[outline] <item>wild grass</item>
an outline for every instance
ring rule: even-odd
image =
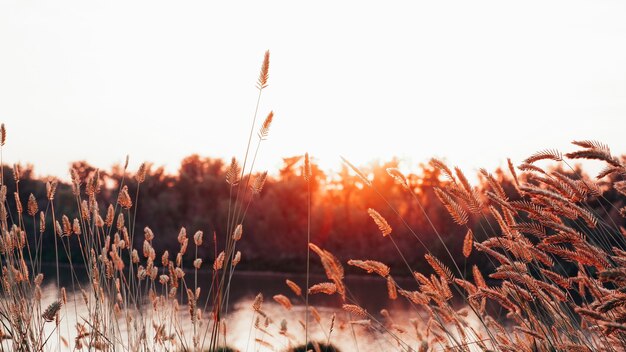
[[[625,161],[613,156],[608,146],[596,141],[573,141],[576,150],[564,154],[554,149],[536,152],[516,167],[509,159],[509,169],[514,188],[508,194],[503,183],[484,169],[479,172],[487,188],[473,187],[462,171],[434,158],[431,163],[447,180],[434,192],[455,223],[463,229],[462,252],[453,256],[416,193],[420,187],[395,168],[386,170],[403,192],[408,192],[417,212],[426,219],[442,249],[433,254],[429,240],[417,234],[365,173],[343,158],[365,187],[371,187],[389,208],[367,210],[381,236],[392,242],[406,268],[397,268],[369,258],[340,259],[311,241],[311,161],[306,153],[303,173],[307,186],[307,248],[301,248],[307,262],[305,287],[286,279],[284,294],[272,295],[275,306],[269,314],[261,292],[251,304],[245,350],[336,351],[340,340],[351,340],[350,350],[421,351],[621,351],[626,349],[626,229],[619,225],[626,211],[602,196],[610,188],[626,197]],[[20,166],[14,165],[15,209],[8,209],[6,179],[0,177],[0,252],[3,294],[0,303],[0,351],[159,351],[226,351],[232,343],[228,318],[233,274],[244,256],[236,247],[244,238],[242,223],[255,196],[261,192],[268,173],[251,178],[262,141],[267,138],[274,115],[271,111],[258,129],[256,145],[252,142],[262,94],[269,84],[269,52],[265,55],[257,83],[258,95],[243,163],[233,158],[225,175],[230,197],[225,234],[219,234],[225,250],[217,254],[218,233],[207,239],[202,229],[190,236],[183,226],[177,236],[178,247],[157,254],[153,245],[160,235],[148,227],[143,229],[143,242],[136,240],[136,221],[141,185],[147,176],[145,163],[132,175],[125,164],[116,202],[100,210],[99,195],[102,183],[98,170],[83,180],[76,170],[70,170],[75,206],[80,216],[72,219],[55,211],[56,180],[47,181],[45,209],[31,193],[24,208],[19,188]],[[411,308],[399,320],[386,308],[375,314],[363,308],[346,283],[344,263],[376,276],[386,288],[390,302],[404,299]],[[383,214],[394,217],[426,252],[424,260],[433,270],[427,273],[415,271],[406,259],[414,249],[397,245],[395,232]],[[607,164],[595,181],[580,174],[569,163],[579,159],[592,159]],[[334,296],[338,309],[331,311],[311,304],[311,295]],[[55,251],[55,278],[44,277],[42,252]],[[327,280],[311,283],[311,252],[320,260]],[[492,268],[468,267],[466,261],[473,256],[487,256]],[[209,292],[202,292],[197,275],[203,270],[212,272]],[[571,170],[574,176],[538,164],[549,160]],[[54,248],[44,248],[42,238],[52,225]],[[198,256],[201,246],[216,248],[213,259]],[[414,282],[410,287],[400,286],[399,273],[409,273]],[[4,123],[0,128],[0,158],[8,135]],[[46,297],[45,282],[54,283],[54,295]],[[68,257],[69,267],[60,266],[59,253]],[[81,256],[72,256],[70,246],[78,244]],[[71,285],[62,286],[61,274],[70,277]],[[137,183],[135,195],[129,194],[129,182]],[[40,227],[26,228],[26,216]],[[600,213],[590,203],[600,201]],[[192,267],[184,267],[185,259],[191,259]]]
[[[419,288],[415,290],[404,289],[393,280],[388,266],[378,261],[350,259],[347,264],[381,276],[387,283],[390,302],[401,295],[414,306],[416,318],[421,322],[415,325],[414,337],[406,338],[405,328],[383,321],[360,307],[354,298],[332,289],[320,290],[319,285],[342,287],[343,267],[332,254],[311,244],[313,251],[318,254],[332,283],[315,284],[313,291],[339,296],[345,311],[358,318],[358,325],[368,325],[372,330],[383,331],[397,344],[393,350],[465,350],[582,351],[621,351],[626,349],[626,272],[625,229],[619,225],[619,216],[624,217],[626,208],[619,209],[602,195],[611,186],[623,196],[626,168],[619,158],[612,156],[609,147],[594,141],[573,141],[574,145],[583,148],[566,154],[553,150],[539,152],[526,159],[517,172],[509,161],[511,176],[514,180],[515,194],[506,194],[503,185],[483,169],[481,173],[489,187],[482,189],[472,187],[460,169],[456,168],[454,172],[438,159],[430,163],[448,178],[447,185],[434,191],[456,224],[467,228],[463,239],[463,256],[488,255],[495,269],[487,272],[473,266],[473,280],[460,268],[464,260],[446,251],[454,265],[451,270],[426,248],[425,260],[434,271],[430,275],[414,271],[405,260]],[[579,173],[574,177],[540,167],[534,163],[546,159],[562,163],[573,171],[568,159],[591,159],[604,161],[608,167],[597,176],[601,183],[585,178]],[[382,235],[393,241],[392,228],[378,211],[370,209],[369,213]],[[397,169],[388,169],[389,175],[408,192],[413,192],[419,187],[410,185]],[[346,164],[363,180],[364,186],[375,187],[365,174],[346,160]],[[478,239],[469,225],[470,221],[485,227]],[[410,248],[395,247],[401,257],[412,255]],[[599,214],[589,204],[600,199],[604,201]],[[390,208],[386,210],[399,216],[398,211],[388,202]],[[460,305],[453,299],[455,295],[465,303]],[[416,235],[419,245],[424,243]]]
[[[262,93],[268,87],[270,56],[266,51],[257,83],[258,95],[242,168],[234,157],[227,178],[233,200],[228,209],[227,232],[224,236],[225,250],[215,256],[212,264],[205,258],[198,258],[198,247],[208,244],[202,231],[196,231],[191,240],[185,228],[181,228],[177,238],[179,247],[157,254],[152,244],[159,238],[148,226],[143,231],[143,242],[136,246],[135,227],[141,185],[145,180],[147,166],[143,163],[133,175],[128,172],[128,156],[124,166],[116,203],[108,205],[104,212],[99,208],[102,180],[97,170],[83,180],[76,169],[70,170],[74,200],[79,217],[72,219],[55,211],[55,198],[58,181],[51,178],[46,184],[47,202],[45,209],[39,209],[38,200],[30,193],[25,214],[19,192],[20,172],[19,165],[14,166],[15,197],[16,209],[9,209],[4,174],[0,180],[0,248],[3,296],[0,300],[0,351],[100,350],[149,351],[210,351],[227,350],[226,317],[228,313],[230,288],[234,270],[242,257],[236,246],[243,236],[242,225],[254,194],[261,192],[267,173],[261,174],[252,182],[254,164],[262,142],[267,138],[274,115],[270,112],[259,128],[256,123]],[[42,255],[43,251],[54,252],[56,278],[44,278]],[[209,292],[202,293],[198,280],[198,270],[209,270],[212,274]],[[42,238],[51,222],[55,248],[44,248]],[[45,297],[43,285],[51,281],[55,283],[56,298]],[[0,128],[0,160],[7,137],[7,131],[3,123]],[[33,224],[40,223],[39,228],[25,228],[25,216],[31,217]],[[80,257],[72,256],[70,246],[77,243],[80,248]],[[71,277],[71,287],[61,286],[61,275]],[[69,260],[68,268],[60,265],[59,256],[63,252]],[[129,194],[128,185],[135,181],[137,190],[134,197]],[[184,268],[183,262],[193,255],[193,268]],[[253,134],[258,127],[258,142],[253,149]],[[217,237],[213,236],[212,246],[217,249]],[[29,246],[34,237],[35,249]],[[193,274],[193,281],[185,278]]]

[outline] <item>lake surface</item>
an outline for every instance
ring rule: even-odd
[[[269,298],[277,294],[284,294],[291,297],[292,293],[285,283],[286,279],[292,280],[304,290],[306,283],[306,275],[302,274],[267,272],[236,271],[231,281],[230,302],[236,304],[241,301],[253,299],[259,292]],[[400,299],[392,302],[392,307],[387,306],[390,304],[387,294],[386,280],[376,275],[347,276],[344,281],[348,290],[348,297],[352,300],[368,310],[374,311],[386,308],[408,309],[411,305]],[[80,285],[87,284],[87,276],[84,270],[75,270],[74,281],[69,273],[70,267],[62,267],[60,274],[60,286],[65,287],[68,292]],[[318,294],[309,296],[313,304],[331,307],[340,307],[338,297]],[[56,290],[56,270],[52,265],[43,269],[45,277],[44,283],[52,290]],[[211,284],[211,276],[205,269],[198,272],[198,287],[201,287],[203,295],[207,293]],[[393,279],[404,289],[417,289],[418,286],[413,278],[405,277]],[[323,274],[311,274],[309,280],[309,286],[318,283],[330,281]],[[186,272],[185,278],[188,285],[193,288],[194,282],[194,274],[192,270]]]
[[[241,351],[284,351],[290,346],[305,339],[301,323],[304,319],[305,309],[303,300],[295,296],[285,283],[286,279],[294,281],[304,289],[306,279],[305,275],[262,272],[236,272],[232,280],[226,324],[227,328],[227,344]],[[392,338],[379,328],[374,328],[353,323],[362,318],[350,317],[341,308],[341,303],[337,295],[330,296],[319,294],[310,296],[310,304],[319,311],[322,319],[320,324],[315,323],[312,318],[309,333],[312,339],[319,341],[328,341],[332,317],[336,315],[330,341],[343,351],[407,351]],[[402,297],[392,301],[387,298],[386,280],[371,274],[370,276],[349,276],[345,278],[350,303],[358,304],[389,328],[391,322],[400,329],[392,331],[395,336],[409,344],[414,350],[420,346],[413,325],[408,321],[413,318],[420,318],[420,313]],[[68,303],[61,311],[60,334],[51,334],[48,351],[73,350],[73,338],[77,335],[74,326],[81,320],[81,310],[87,309],[78,290],[72,295],[72,287],[76,288],[82,285],[88,284],[85,273],[76,272],[71,276],[66,269],[60,275],[60,283],[68,292]],[[252,301],[259,292],[266,298],[262,309],[273,322],[262,332],[252,327],[258,315],[252,310]],[[43,307],[57,299],[56,269],[45,269]],[[290,298],[294,307],[289,311],[272,300],[275,294],[283,294]],[[204,269],[204,274],[198,275],[198,285],[205,295],[209,288],[211,277]],[[412,278],[400,278],[396,280],[401,287],[414,290],[418,286]],[[325,275],[311,275],[309,285],[326,281]],[[289,332],[285,335],[280,334],[281,323],[284,318]],[[193,271],[186,273],[187,284],[193,287]],[[380,309],[388,309],[391,319],[385,317],[380,313]],[[254,339],[260,339],[272,344],[273,350],[264,345]],[[186,306],[182,306],[180,315],[189,318]],[[67,347],[58,340],[59,336],[69,342]],[[186,323],[185,328],[191,329],[190,323]],[[426,324],[426,320],[420,320],[420,324]],[[200,302],[204,303],[204,299],[201,295]]]

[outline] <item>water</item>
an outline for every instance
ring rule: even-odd
[[[417,317],[423,327],[426,323],[424,312],[419,312],[402,297],[392,301],[387,296],[386,280],[374,275],[364,276],[350,276],[345,279],[349,303],[360,304],[382,324],[364,325],[349,323],[363,318],[350,316],[340,308],[342,303],[337,295],[329,296],[321,294],[310,296],[310,304],[320,312],[321,320],[318,324],[310,315],[309,339],[324,342],[329,341],[343,351],[406,351],[409,344],[416,351],[421,340],[415,333],[415,328],[408,320]],[[295,296],[284,282],[288,278],[304,288],[306,279],[304,275],[294,274],[245,272],[236,272],[233,277],[225,326],[226,334],[226,344],[240,351],[284,351],[305,341],[303,324],[305,313],[304,300]],[[72,295],[72,288],[88,286],[85,273],[75,271],[74,279],[68,274],[68,268],[61,277],[61,283],[68,291],[68,304],[62,308],[59,332],[54,330],[54,323],[47,323],[44,331],[51,336],[45,351],[60,351],[73,350],[76,334],[75,324],[87,321],[88,310],[78,289]],[[186,305],[181,305],[177,319],[157,313],[146,313],[146,323],[155,325],[162,321],[179,321],[181,331],[193,337],[193,328]],[[42,308],[58,298],[55,268],[46,271]],[[260,319],[262,329],[254,329],[254,322],[260,316],[252,310],[252,301],[259,292],[266,298],[262,308],[271,323],[264,328],[265,319]],[[198,286],[203,289],[198,307],[203,307],[212,277],[205,270],[198,277]],[[152,350],[181,350],[180,343],[174,347],[167,342],[164,346],[154,342],[154,329],[148,326],[147,340],[154,344]],[[284,294],[292,300],[293,308],[288,310],[273,301],[272,297],[277,294]],[[418,287],[412,278],[396,279],[400,286],[406,289],[414,289]],[[128,332],[124,317],[118,318],[119,332],[116,336],[124,336]],[[206,310],[198,331],[205,332],[211,321]],[[311,275],[310,285],[328,280],[323,275]],[[186,272],[187,284],[193,286],[193,272]],[[391,320],[380,313],[380,309],[388,309]],[[283,319],[286,323],[286,333],[280,334]],[[189,346],[194,345],[188,337],[185,343]],[[200,342],[205,334],[200,333]],[[333,314],[337,317],[332,323]],[[120,341],[125,348],[127,343]]]

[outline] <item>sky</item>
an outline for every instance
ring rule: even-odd
[[[81,159],[105,169],[129,156],[131,170],[147,160],[175,172],[184,157],[191,154],[224,158],[243,157],[258,93],[255,84],[265,49],[272,51],[268,88],[264,90],[259,108],[260,121],[272,109],[275,116],[268,140],[262,143],[257,168],[275,173],[284,158],[309,152],[323,168],[339,168],[341,155],[358,164],[399,156],[407,169],[436,155],[470,172],[481,167],[493,169],[510,157],[517,163],[538,150],[549,148],[572,151],[572,139],[597,139],[610,145],[615,154],[626,153],[626,2],[622,1],[348,1],[308,2],[282,1],[57,1],[0,0],[0,121],[5,123],[9,134],[3,152],[5,162],[34,163],[37,175],[52,175],[67,179],[69,162]]]

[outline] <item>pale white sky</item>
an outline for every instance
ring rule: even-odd
[[[573,149],[567,144],[574,139],[598,139],[611,145],[615,153],[626,153],[626,1],[378,1],[252,2],[222,1],[0,1],[0,118],[8,127],[8,141],[4,151],[5,161],[34,163],[37,173],[66,177],[69,161],[84,159],[103,169],[131,154],[131,169],[145,160],[176,170],[182,157],[194,153],[225,158],[242,155],[256,98],[255,82],[265,49],[272,50],[269,86],[260,105],[262,118],[273,108],[276,117],[269,138],[261,148],[259,168],[274,172],[283,157],[309,152],[326,167],[337,167],[340,154],[359,164],[398,155],[416,163],[436,155],[468,170],[480,167],[494,168],[511,156],[516,162],[542,148]]]

